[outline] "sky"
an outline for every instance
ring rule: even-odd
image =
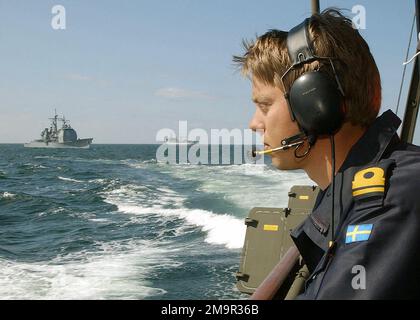
[[[81,138],[94,137],[94,143],[156,143],[156,135],[160,129],[170,128],[178,132],[178,121],[188,121],[188,131],[195,128],[212,129],[246,129],[254,111],[250,82],[236,71],[231,56],[243,53],[241,45],[242,39],[253,39],[271,29],[288,30],[310,15],[310,1],[262,0],[149,0],[0,0],[0,143],[23,143],[38,138],[42,129],[48,126],[55,109],[66,116]],[[389,109],[395,110],[414,11],[414,1],[372,0],[367,1],[321,0],[321,9],[331,6],[348,9],[347,13],[351,18],[356,15],[350,11],[357,4],[366,8],[366,28],[360,31],[368,43],[381,72],[383,92],[382,111]],[[65,7],[65,29],[53,29],[51,22],[57,14],[51,11],[56,4]],[[407,69],[398,115],[403,118],[412,64]],[[415,142],[420,144],[420,129],[415,135]],[[414,53],[416,40],[414,36],[410,54]]]

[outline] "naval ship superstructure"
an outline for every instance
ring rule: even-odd
[[[175,138],[170,138],[166,137],[164,141],[165,144],[172,145],[189,145],[187,146],[193,145],[199,143],[199,140],[189,140],[186,138],[179,138],[181,139]]]
[[[50,128],[45,128],[41,133],[41,138],[28,143],[24,143],[24,147],[37,148],[89,148],[92,142],[93,138],[78,139],[77,133],[70,125],[68,120],[66,120],[64,116],[60,118],[55,111],[55,116],[52,118],[50,118],[51,122]],[[60,120],[62,124],[60,129],[58,126],[58,123]]]

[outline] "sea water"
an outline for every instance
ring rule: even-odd
[[[27,149],[20,145],[0,145],[0,299],[244,299],[249,296],[240,293],[235,286],[235,273],[238,269],[245,233],[244,219],[251,208],[257,206],[282,207],[287,205],[287,192],[293,184],[313,184],[302,171],[280,171],[267,164],[254,164],[193,165],[186,163],[169,164],[156,161],[157,145],[92,145],[90,149]]]

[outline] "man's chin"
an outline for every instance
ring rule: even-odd
[[[299,169],[298,165],[294,163],[292,164],[277,158],[272,158],[272,165],[278,169],[283,170],[294,170]]]

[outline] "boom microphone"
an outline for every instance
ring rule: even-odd
[[[301,142],[297,142],[290,144],[289,144],[271,149],[260,151],[253,150],[252,153],[255,158],[258,155],[270,154],[279,151],[284,151],[289,149],[289,148],[303,144],[303,141],[299,141]]]
[[[282,140],[281,145],[282,146],[266,150],[258,151],[253,149],[252,152],[252,157],[256,157],[259,155],[270,154],[279,151],[284,151],[296,146],[298,146],[304,143],[304,142],[307,138],[306,134],[302,133],[298,134]]]

